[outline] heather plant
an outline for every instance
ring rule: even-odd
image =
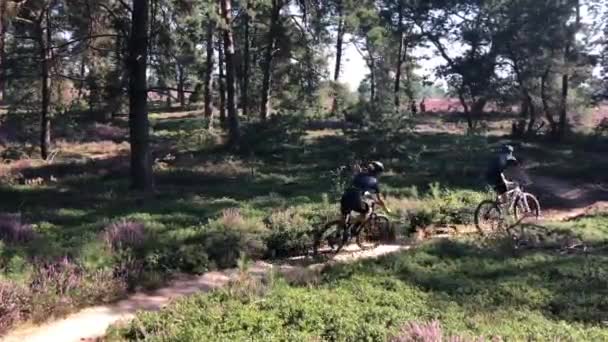
[[[43,321],[54,315],[64,315],[71,311],[74,307],[74,299],[72,295],[76,289],[80,286],[83,276],[80,268],[64,257],[57,262],[46,262],[40,263],[35,267],[33,276],[29,288],[32,295],[32,306],[36,308],[32,315],[31,319],[37,322]]]
[[[83,267],[66,257],[50,262],[37,262],[28,289],[32,304],[31,319],[37,322],[43,321],[53,316],[61,316],[81,307],[102,302],[110,302],[123,296],[126,292],[126,279],[119,276],[110,270],[98,270],[87,274]]]
[[[5,280],[0,280],[0,336],[11,328],[15,323],[24,318],[29,310],[30,300],[26,288],[14,282]]]
[[[0,240],[10,244],[23,243],[30,241],[35,238],[35,232],[32,225],[23,223],[22,217],[20,213],[8,213],[0,214]]]
[[[76,288],[82,281],[83,275],[82,269],[71,261],[66,256],[55,262],[44,262],[39,264],[34,270],[33,280],[30,287],[35,292],[47,292],[51,291],[61,296],[65,296],[72,290]]]
[[[208,224],[209,228],[217,230],[228,230],[245,233],[258,233],[263,232],[265,228],[262,221],[257,217],[251,217],[245,216],[239,208],[231,207],[233,208],[227,208],[222,210],[218,218],[211,220]]]
[[[136,248],[142,246],[146,241],[146,233],[144,224],[139,222],[124,219],[111,224],[104,229],[104,239],[109,246],[114,250],[119,250],[127,248]]]
[[[434,320],[429,322],[409,322],[403,326],[397,334],[389,339],[390,342],[485,342],[485,338],[470,338],[459,336],[445,336],[439,321]],[[492,338],[490,342],[499,342],[503,340],[498,338]]]

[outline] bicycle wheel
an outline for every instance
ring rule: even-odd
[[[480,203],[476,209],[474,219],[475,225],[477,229],[480,234],[485,235],[496,232],[499,228],[502,222],[502,218],[501,209],[495,201],[485,200]]]
[[[514,207],[514,216],[516,221],[522,220],[528,217],[538,220],[540,216],[540,204],[537,198],[533,195],[529,193],[523,193],[518,199],[517,197]]]
[[[330,222],[326,224],[319,230],[315,234],[313,244],[313,255],[318,255],[321,250],[326,247],[328,248],[328,252],[333,253],[338,253],[343,246],[346,241],[347,237],[344,227],[343,221],[339,220],[335,220]]]
[[[387,241],[392,239],[390,220],[387,217],[375,215],[369,219],[369,221],[362,227],[359,230],[356,234],[356,244],[362,249],[377,247],[381,241]]]

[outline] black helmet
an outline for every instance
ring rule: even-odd
[[[384,166],[381,162],[377,161],[372,161],[369,166],[371,171],[376,173],[380,173],[384,171]]]
[[[503,153],[510,154],[514,152],[514,150],[513,146],[507,144],[503,144],[501,147],[501,152]]]

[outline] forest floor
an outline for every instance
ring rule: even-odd
[[[218,137],[208,133],[203,122],[191,112],[152,115],[158,192],[153,198],[135,194],[124,194],[128,146],[124,140],[125,124],[92,125],[78,133],[67,130],[57,145],[60,151],[52,164],[20,156],[4,166],[6,175],[15,175],[15,183],[2,188],[6,211],[22,213],[23,218],[34,225],[43,242],[52,244],[49,248],[36,249],[32,246],[2,246],[0,264],[4,277],[17,281],[28,278],[32,271],[27,259],[67,255],[91,269],[113,266],[117,258],[107,251],[99,236],[113,222],[122,219],[143,223],[156,241],[145,254],[146,262],[151,255],[162,260],[160,268],[173,267],[155,278],[158,269],[148,270],[144,281],[153,284],[137,288],[133,294],[105,305],[80,305],[71,310],[77,312],[41,325],[25,324],[11,331],[2,341],[74,341],[103,336],[113,323],[135,317],[138,310],[159,310],[176,298],[223,287],[242,278],[244,272],[264,279],[274,269],[296,284],[320,281],[335,262],[358,263],[360,259],[374,258],[388,254],[404,255],[413,245],[433,243],[418,241],[411,236],[412,218],[423,217],[428,226],[471,226],[467,212],[486,195],[480,187],[478,175],[494,145],[504,140],[498,133],[508,127],[507,121],[490,122],[489,135],[469,137],[462,134],[462,122],[448,117],[421,117],[414,132],[399,137],[400,145],[387,152],[369,146],[364,137],[334,129],[318,129],[293,132],[290,126],[279,126],[262,131],[254,126],[244,133],[251,151],[235,154],[217,149]],[[337,212],[334,202],[343,180],[332,172],[369,148],[384,160],[391,170],[383,179],[390,203],[400,216],[399,233],[405,237],[401,243],[365,251],[347,250],[328,263],[307,265],[302,259],[290,257],[304,241],[301,234],[272,237],[275,232],[316,226],[315,215],[326,219]],[[581,218],[601,216],[607,210],[606,161],[589,162],[605,142],[594,144],[594,149],[583,148],[577,143],[546,147],[537,141],[520,144],[533,183],[529,188],[541,201],[544,222],[559,229]],[[4,154],[28,152],[28,144],[10,143]],[[235,268],[244,252],[254,262]],[[596,228],[594,238],[608,238],[608,231]],[[176,249],[183,253],[176,257],[168,252]],[[592,225],[603,225],[592,219]],[[225,232],[238,231],[234,236]]]
[[[108,328],[114,324],[122,324],[134,318],[139,311],[155,311],[166,307],[171,301],[183,296],[215,290],[238,280],[244,272],[259,278],[268,277],[269,272],[277,272],[291,282],[300,283],[310,282],[319,277],[325,267],[334,265],[338,262],[353,262],[408,250],[421,242],[410,241],[389,245],[382,244],[371,250],[361,250],[352,245],[344,251],[335,256],[329,261],[321,263],[311,263],[303,266],[301,258],[292,258],[274,262],[256,261],[241,269],[232,269],[208,272],[198,276],[190,276],[184,275],[173,280],[165,287],[149,292],[136,293],[114,304],[91,307],[70,315],[63,319],[38,326],[23,327],[8,334],[2,341],[8,342],[27,341],[35,342],[50,341],[95,341],[104,336]],[[608,190],[592,184],[572,184],[560,179],[543,176],[534,176],[536,193],[543,194],[542,198],[552,198],[551,202],[543,202],[543,222],[565,221],[587,215],[595,215],[599,212],[608,212]]]
[[[242,269],[231,269],[207,272],[197,276],[183,275],[170,281],[167,286],[151,291],[134,293],[127,298],[116,303],[87,308],[56,321],[37,326],[23,326],[7,335],[2,341],[8,342],[27,341],[35,342],[50,341],[96,341],[103,337],[110,326],[114,324],[123,324],[134,318],[138,312],[160,310],[177,298],[218,289],[238,280],[244,272],[259,278],[268,277],[269,272],[277,272],[288,281],[299,282],[310,282],[313,278],[318,278],[325,267],[332,266],[339,262],[353,262],[408,250],[421,242],[410,240],[390,245],[382,244],[370,250],[359,250],[357,246],[351,245],[330,260],[322,263],[310,263],[302,265],[302,258],[292,258],[274,262],[256,261]],[[543,193],[542,198],[552,198],[551,202],[543,202],[543,222],[567,221],[584,216],[592,216],[602,212],[608,212],[608,190],[594,184],[572,184],[560,179],[543,176],[534,176],[536,193]]]

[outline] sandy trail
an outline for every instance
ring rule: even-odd
[[[93,341],[105,335],[107,328],[113,324],[132,319],[138,310],[155,311],[163,308],[173,300],[177,298],[201,292],[207,292],[224,286],[238,277],[239,269],[228,269],[228,270],[208,272],[199,276],[186,276],[173,280],[165,287],[150,293],[136,293],[121,301],[114,304],[97,306],[81,310],[62,319],[37,326],[27,326],[21,327],[9,333],[0,341],[7,342],[58,342]],[[351,246],[327,262],[302,266],[293,265],[305,262],[301,258],[295,258],[279,264],[272,264],[261,261],[254,262],[246,271],[253,276],[261,277],[269,273],[273,268],[288,279],[306,276],[306,272],[319,272],[323,267],[340,262],[346,262],[377,257],[408,249],[410,245],[381,245],[373,249],[361,251]]]
[[[91,307],[68,316],[63,319],[37,326],[21,327],[11,332],[0,341],[6,342],[37,342],[48,341],[59,342],[92,341],[104,335],[108,327],[118,322],[132,319],[139,310],[153,311],[161,309],[170,303],[173,299],[201,292],[207,292],[224,286],[239,275],[237,268],[228,270],[209,272],[199,276],[186,276],[173,280],[165,287],[150,293],[135,293],[126,299],[114,304]],[[533,176],[534,183],[528,189],[539,198],[543,212],[543,220],[565,220],[608,208],[608,189],[599,185],[591,184],[572,184],[562,180],[541,176]],[[348,248],[325,263],[306,265],[306,258],[297,258],[274,264],[258,261],[246,270],[253,276],[264,276],[274,268],[287,278],[306,276],[306,272],[319,272],[323,267],[339,262],[350,262],[368,258],[372,258],[412,248],[410,244],[381,245],[373,249],[362,251],[353,246]]]

